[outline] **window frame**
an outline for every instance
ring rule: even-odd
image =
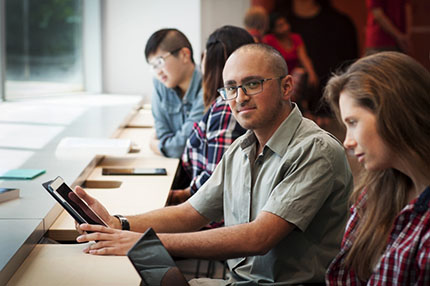
[[[99,93],[103,93],[102,54],[102,4],[101,0],[82,0],[82,17],[83,21],[82,26],[82,72],[83,80],[82,84],[83,88],[83,92]],[[7,99],[6,94],[6,19],[5,10],[6,0],[0,0],[0,102],[13,101],[13,99]],[[34,99],[36,97],[30,97]]]

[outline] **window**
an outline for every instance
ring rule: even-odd
[[[5,57],[6,61],[5,86],[5,98],[10,99],[34,96],[57,94],[63,92],[78,91],[83,90],[82,29],[82,0],[5,0],[5,8],[5,46],[6,50]]]

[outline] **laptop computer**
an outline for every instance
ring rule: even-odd
[[[176,285],[180,286],[185,285],[189,285],[184,276],[176,265],[173,259],[161,242],[153,229],[149,228],[143,235],[139,241],[128,251],[127,255],[133,265],[142,279],[141,285]]]

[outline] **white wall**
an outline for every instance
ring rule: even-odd
[[[244,17],[247,10],[250,6],[250,0],[201,0],[201,46],[203,50],[207,39],[212,32],[216,29],[222,26],[227,25],[232,25],[242,27],[244,27],[243,22]]]
[[[249,5],[250,0],[160,0],[156,1],[150,0],[104,0],[103,5],[102,17],[103,33],[103,91],[107,93],[124,94],[142,94],[148,103],[152,89],[152,75],[144,57],[144,49],[146,42],[150,35],[158,29],[172,27],[179,29],[189,38],[194,50],[194,58],[196,63],[200,63],[200,55],[209,34],[218,27],[228,24],[242,26],[243,17]]]

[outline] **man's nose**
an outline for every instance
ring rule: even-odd
[[[249,96],[245,93],[245,91],[243,87],[238,87],[237,92],[236,102],[239,103],[245,102],[245,101],[249,100]]]

